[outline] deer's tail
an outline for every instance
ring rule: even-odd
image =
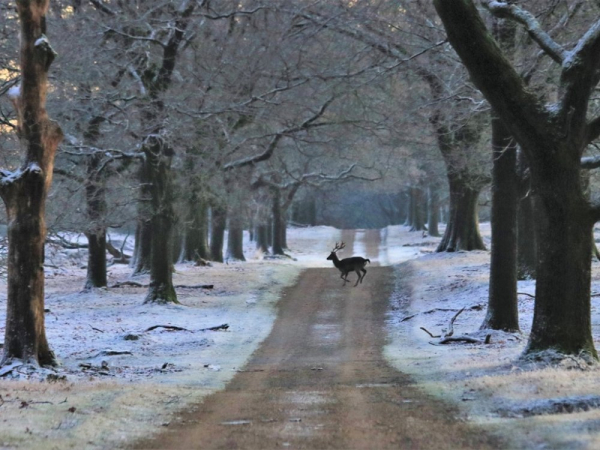
[[[370,263],[371,263],[370,259],[366,259],[367,262]]]

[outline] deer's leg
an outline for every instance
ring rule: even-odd
[[[344,285],[345,287],[346,282],[350,281],[347,278],[347,273],[342,272],[340,279],[341,277],[344,281],[343,287]]]
[[[367,270],[364,268],[362,268],[361,270],[363,273],[361,278],[360,281],[362,284],[362,279],[363,281],[365,274],[366,276]]]
[[[356,269],[355,271],[358,277],[356,282],[354,286],[355,288],[361,280],[361,276],[360,269]]]

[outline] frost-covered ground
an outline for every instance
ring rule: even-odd
[[[48,249],[46,323],[48,338],[62,365],[57,375],[67,379],[51,382],[32,379],[0,379],[0,448],[81,449],[115,449],[177,421],[177,411],[195,404],[205,396],[223,387],[235,374],[270,331],[276,314],[275,304],[283,288],[292,284],[304,267],[332,267],[325,259],[335,241],[341,240],[341,231],[326,227],[291,230],[289,240],[293,259],[265,260],[247,244],[247,263],[214,264],[210,267],[176,265],[175,285],[214,284],[214,290],[177,288],[182,306],[150,306],[142,304],[147,289],[128,286],[83,293],[85,251]],[[399,226],[381,230],[381,246],[377,263],[395,266],[397,289],[390,304],[388,360],[401,371],[410,373],[425,391],[458,405],[465,419],[514,438],[514,448],[600,448],[600,398],[596,392],[600,383],[600,368],[587,366],[575,359],[553,368],[517,362],[525,345],[533,311],[533,299],[525,294],[518,297],[522,334],[492,333],[490,344],[437,345],[420,327],[439,335],[459,308],[468,308],[455,320],[455,334],[476,332],[484,317],[488,286],[489,252],[433,253],[439,238],[431,238]],[[118,265],[110,267],[110,284],[131,280],[129,267]],[[559,408],[577,397],[586,405],[570,414],[548,414],[550,407]],[[6,284],[0,278],[0,343],[3,339],[6,304]],[[600,339],[600,315],[597,311],[598,297],[593,297],[593,328],[597,346]],[[354,254],[364,254],[366,233],[358,230],[354,242]],[[600,263],[593,262],[593,292],[600,292]],[[534,293],[534,282],[519,282],[519,293]],[[170,331],[164,328],[145,331],[154,325],[176,326],[186,330]],[[489,248],[489,224],[481,224],[482,232]],[[228,330],[201,330],[228,323]],[[133,281],[147,283],[147,277],[137,277]],[[7,376],[18,376],[22,367]]]
[[[565,360],[558,367],[540,363],[523,363],[518,360],[526,344],[532,320],[534,299],[526,294],[534,294],[535,284],[532,280],[518,283],[521,334],[492,333],[490,344],[464,344],[438,345],[421,327],[436,335],[440,334],[460,308],[467,308],[458,317],[454,325],[455,335],[469,333],[484,339],[489,332],[476,333],[485,316],[488,292],[489,251],[430,254],[396,266],[397,290],[393,299],[389,322],[390,342],[386,349],[386,356],[400,370],[412,374],[425,391],[458,405],[465,419],[483,425],[485,429],[496,430],[506,436],[513,436],[512,448],[541,449],[552,448],[561,449],[600,449],[600,367],[589,367],[579,359]],[[592,298],[592,322],[596,347],[600,347],[600,316],[597,296]],[[594,260],[592,293],[600,292],[600,263]],[[489,245],[490,224],[482,224],[482,231]]]
[[[306,267],[331,266],[326,258],[335,241],[340,239],[340,231],[329,227],[291,229],[289,239],[292,259],[264,260],[248,241],[246,249],[247,262],[213,263],[212,267],[198,267],[191,264],[177,264],[174,279],[175,285],[213,284],[215,289],[177,288],[180,305],[164,306],[142,304],[148,288],[126,286],[81,293],[85,278],[85,250],[66,251],[51,247],[47,249],[46,330],[49,342],[62,365],[57,375],[66,379],[55,382],[39,382],[34,379],[48,374],[37,374],[29,381],[25,367],[17,368],[0,381],[0,448],[87,449],[113,449],[169,424],[176,411],[223,387],[235,374],[270,331],[276,314],[275,304],[282,289],[294,283],[301,270]],[[129,280],[147,285],[148,277],[129,278],[130,268],[122,264],[109,267],[109,285]],[[0,343],[3,339],[6,308],[6,283],[0,280]],[[186,330],[171,331],[163,327],[145,331],[156,325],[181,327]],[[228,330],[201,330],[228,323]],[[115,246],[120,247],[119,236],[113,236]]]

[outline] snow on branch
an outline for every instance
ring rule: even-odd
[[[592,157],[587,157],[581,158],[581,168],[584,169],[592,169],[599,168],[600,166],[600,156],[594,156]]]
[[[515,4],[492,0],[481,0],[481,4],[495,17],[513,20],[525,26],[527,31],[530,36],[552,59],[560,64],[567,58],[568,54],[558,43],[553,40],[549,34],[544,31],[539,23],[533,15],[527,11],[522,9]]]

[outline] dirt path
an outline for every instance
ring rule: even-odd
[[[305,271],[295,286],[285,290],[280,302],[278,318],[270,335],[225,390],[210,396],[194,411],[185,412],[180,423],[174,423],[154,439],[139,443],[136,448],[151,449],[262,449],[285,448],[320,449],[479,449],[504,447],[500,442],[454,418],[456,411],[447,405],[431,399],[420,392],[408,377],[389,366],[382,356],[382,347],[385,343],[385,316],[393,283],[393,274],[391,268],[371,266],[363,284],[356,288],[344,287],[335,269],[312,269]],[[368,258],[377,254],[378,234],[367,232],[365,241]],[[350,255],[351,235],[343,233]]]

